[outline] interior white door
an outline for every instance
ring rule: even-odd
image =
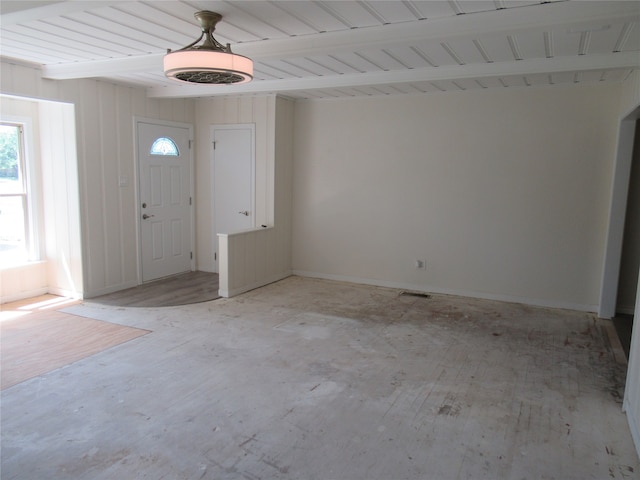
[[[254,199],[255,185],[255,158],[254,149],[255,126],[251,124],[241,124],[237,125],[218,125],[212,127],[214,167],[214,202],[215,248],[217,253],[217,233],[230,233],[255,227],[255,203]]]
[[[144,282],[188,271],[192,268],[192,210],[190,136],[189,128],[137,122],[140,217],[140,245],[142,280]]]

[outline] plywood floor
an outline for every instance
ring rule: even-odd
[[[69,307],[69,312],[153,331],[140,341],[130,342],[2,391],[2,480],[30,478],[100,480],[119,478],[188,479],[291,479],[382,480],[521,479],[596,480],[638,478],[640,466],[621,404],[626,367],[616,362],[604,330],[611,326],[586,313],[435,295],[429,299],[401,296],[397,290],[293,277],[234,298],[180,307],[154,309],[83,305]]]

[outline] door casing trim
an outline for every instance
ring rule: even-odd
[[[253,219],[254,224],[253,227],[256,227],[256,167],[256,123],[240,123],[236,124],[210,124],[210,142],[212,167],[211,168],[212,213],[212,246],[213,272],[219,273],[219,259],[215,257],[219,250],[218,245],[218,238],[216,230],[215,205],[216,198],[215,185],[215,149],[213,145],[216,130],[228,130],[244,128],[251,130],[252,137],[251,140],[251,150],[252,154],[251,165],[251,198],[250,203],[254,214]]]
[[[137,276],[137,284],[142,285],[142,272],[141,215],[142,215],[139,183],[140,177],[140,163],[138,153],[139,146],[138,137],[138,126],[140,123],[188,129],[190,141],[189,156],[190,174],[189,185],[191,201],[190,209],[191,229],[191,241],[190,250],[192,253],[190,264],[191,271],[195,271],[196,260],[195,239],[196,235],[195,228],[195,179],[194,170],[195,166],[194,155],[194,128],[193,124],[171,121],[162,120],[139,116],[133,116],[134,162],[134,180],[133,178],[136,206],[135,210],[136,218],[136,234]]]

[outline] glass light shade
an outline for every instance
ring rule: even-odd
[[[205,84],[238,84],[250,82],[253,78],[253,61],[249,58],[231,53],[207,50],[197,50],[193,49],[170,52],[164,56],[163,62],[165,75],[170,78],[186,83]]]

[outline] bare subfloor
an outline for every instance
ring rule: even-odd
[[[293,277],[238,297],[182,307],[139,308],[81,305],[66,309],[73,313],[150,330],[149,334],[2,391],[2,479],[368,479],[611,479],[638,478],[640,467],[621,405],[625,368],[615,362],[600,322],[590,314],[436,295],[429,299],[400,295],[397,290]]]

